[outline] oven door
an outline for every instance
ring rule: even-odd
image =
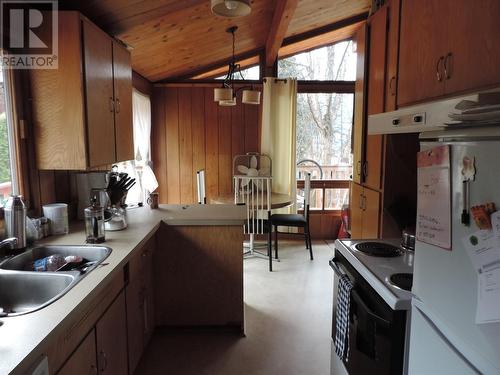
[[[332,340],[336,335],[336,306],[338,290],[338,282],[340,275],[347,274],[355,286],[351,292],[349,319],[349,349],[347,358],[343,362],[344,370],[351,375],[372,373],[381,374],[401,374],[403,370],[405,323],[405,314],[401,312],[394,312],[376,292],[340,254],[336,254],[335,258],[330,261],[330,265],[335,270],[334,285],[332,328]],[[333,339],[332,346],[332,364],[331,368],[332,374],[343,373],[338,371],[340,359],[335,354]]]

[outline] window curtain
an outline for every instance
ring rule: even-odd
[[[143,94],[137,90],[133,89],[132,105],[133,109],[133,129],[134,149],[135,161],[127,162],[122,169],[132,177],[136,178],[137,182],[127,194],[127,203],[145,202],[148,193],[153,191],[158,187],[158,183],[151,166],[150,154],[151,118],[151,104],[149,96]]]
[[[263,102],[261,144],[261,153],[269,155],[272,161],[272,192],[277,193],[286,194],[292,197],[293,205],[280,211],[284,213],[296,213],[296,118],[297,96],[297,79],[286,78],[286,80],[269,77],[265,77],[263,87]]]

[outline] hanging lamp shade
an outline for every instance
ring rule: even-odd
[[[236,103],[236,99],[234,96],[232,99],[228,100],[223,100],[219,101],[219,105],[222,106],[234,106],[238,103]]]
[[[243,90],[242,97],[242,103],[247,104],[258,105],[260,104],[260,100],[261,92],[256,90]]]
[[[231,88],[215,88],[214,91],[214,101],[220,102],[221,101],[228,100],[232,100],[233,98],[233,89]]]
[[[219,16],[231,18],[244,16],[249,15],[251,11],[250,0],[211,0],[211,9],[214,14]]]

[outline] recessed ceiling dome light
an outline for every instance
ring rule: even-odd
[[[250,0],[211,0],[211,9],[214,14],[219,16],[231,18],[235,17],[239,17],[248,15],[251,11]]]

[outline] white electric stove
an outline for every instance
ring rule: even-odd
[[[393,310],[411,310],[411,292],[395,285],[398,281],[398,276],[393,277],[391,281],[391,276],[399,274],[399,278],[404,278],[404,275],[411,275],[413,271],[413,251],[406,250],[400,247],[400,239],[380,240],[355,240],[346,239],[344,240],[335,240],[335,250],[341,253],[347,260],[376,291]],[[358,247],[365,245],[369,248],[372,243],[386,244],[397,249],[400,254],[388,256],[384,256],[378,253],[377,256],[358,250]]]
[[[370,373],[385,374],[407,374],[411,301],[411,290],[413,266],[413,252],[400,247],[400,240],[346,240],[335,240],[335,256],[329,263],[334,272],[334,300],[332,324],[332,338],[335,337],[337,300],[339,277],[347,276],[355,287],[351,290],[350,303],[348,345],[349,349],[347,358],[340,360],[335,353],[333,340],[331,374],[339,375],[344,374],[354,375]]]

